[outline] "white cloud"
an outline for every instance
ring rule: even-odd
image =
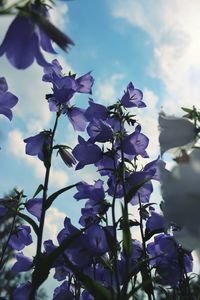
[[[124,78],[124,74],[120,73],[116,73],[111,76],[112,77],[102,79],[102,80],[97,81],[96,86],[96,91],[95,93],[102,102],[103,100],[106,105],[111,104],[115,102],[119,96],[118,94],[119,90],[119,82]],[[121,87],[121,84],[120,85]]]
[[[166,87],[166,95],[164,98],[164,109],[169,113],[175,113],[180,110],[181,106],[191,106],[194,104],[198,106],[199,102],[200,70],[200,58],[199,54],[200,48],[200,40],[199,36],[200,22],[199,16],[200,4],[199,0],[194,0],[190,2],[186,0],[171,0],[167,1],[159,0],[142,1],[130,0],[123,1],[117,0],[113,9],[113,15],[124,19],[133,26],[140,28],[149,34],[154,44],[154,58],[151,67],[151,75],[160,78]]]
[[[14,130],[9,132],[8,139],[8,148],[13,155],[31,167],[35,175],[38,179],[44,179],[45,173],[45,168],[43,164],[39,159],[34,156],[26,155],[25,152],[25,144],[23,141],[24,137],[21,131],[17,129]],[[52,167],[51,169],[50,180],[50,184],[53,183],[53,185],[59,188],[65,187],[68,181],[68,177],[67,173],[60,169]]]

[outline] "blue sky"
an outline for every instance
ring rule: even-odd
[[[58,49],[58,58],[67,74],[70,69],[81,75],[91,70],[95,80],[93,91],[93,98],[100,103],[109,104],[121,97],[125,88],[130,81],[144,92],[144,99],[148,108],[136,112],[143,126],[143,130],[150,138],[149,153],[152,159],[156,158],[159,152],[158,145],[158,129],[157,118],[161,105],[168,114],[180,114],[180,106],[198,105],[199,100],[200,72],[200,42],[199,35],[200,21],[199,16],[200,4],[199,0],[194,0],[190,3],[186,0],[125,0],[76,0],[74,1],[57,1],[57,8],[52,14],[52,20],[73,39],[76,45],[67,54]],[[14,117],[11,123],[5,118],[1,118],[0,140],[1,144],[1,161],[0,186],[2,195],[14,187],[23,188],[30,199],[36,188],[42,181],[44,170],[42,163],[34,157],[25,156],[23,139],[51,126],[52,122],[52,116],[45,101],[45,93],[50,92],[50,85],[41,81],[42,75],[42,69],[34,63],[28,70],[24,71],[15,70],[4,57],[0,57],[0,76],[5,76],[8,82],[9,90],[18,96],[19,102],[14,111]],[[50,234],[56,237],[56,230],[62,227],[62,221],[65,214],[72,217],[73,221],[77,221],[77,215],[84,203],[77,203],[72,199],[73,191],[56,202],[48,217],[46,235]],[[56,158],[53,168],[50,188],[50,192],[69,184],[76,182],[83,178],[90,183],[97,175],[93,168],[88,168],[75,174]],[[58,135],[59,142],[74,146],[76,142],[76,135],[67,120],[63,117]],[[10,22],[9,17],[0,17],[0,43]],[[88,98],[86,94],[76,98],[76,102],[83,107],[87,104]],[[55,57],[47,55],[50,62]]]

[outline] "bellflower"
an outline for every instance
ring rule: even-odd
[[[61,299],[69,300],[73,300],[74,298],[74,294],[70,284],[66,281],[64,281],[61,285],[54,290],[53,299],[54,300],[63,300]]]
[[[30,299],[31,287],[31,282],[27,281],[29,282],[19,284],[16,289],[15,289],[13,294],[12,297],[13,295],[13,300],[28,300]]]
[[[105,197],[105,193],[103,187],[103,181],[99,179],[99,180],[96,181],[94,185],[90,185],[84,181],[79,183],[76,187],[78,191],[74,196],[74,197],[76,200],[87,199],[91,199],[95,201],[96,202],[98,202],[104,199]]]
[[[93,225],[86,229],[85,233],[87,237],[88,243],[87,242],[88,251],[92,253],[94,255],[102,255],[106,253],[109,249],[105,232],[101,226],[97,225]]]
[[[146,222],[145,237],[147,239],[149,239],[152,235],[157,233],[164,232],[166,225],[165,227],[165,223],[164,216],[159,214],[156,212],[152,210],[151,211],[151,217],[150,215]]]
[[[76,79],[74,75],[63,76],[61,72],[62,68],[57,60],[53,60],[50,67],[44,68],[43,82],[44,81],[50,82],[54,85],[52,89],[53,93],[46,96],[48,100],[49,104],[50,111],[58,111],[61,107],[63,113],[67,113],[71,109],[69,105],[69,100],[73,97],[75,93],[81,93],[92,94],[92,86],[94,82],[93,78],[90,74],[91,72],[87,73],[80,77]],[[75,109],[74,112],[74,117],[76,113],[81,112],[81,109]],[[82,118],[83,120],[83,115]]]
[[[12,108],[17,104],[18,100],[18,98],[13,94],[8,91],[8,86],[5,78],[4,77],[0,77],[0,114],[2,114],[7,117],[11,122],[13,114],[12,113],[11,108]]]
[[[42,53],[40,48],[51,53],[53,52],[53,48],[45,47],[47,41],[49,45],[49,38],[46,36],[45,41],[43,36],[39,35],[37,28],[30,18],[22,15],[18,14],[10,25],[5,37],[0,47],[0,56],[6,54],[8,60],[15,68],[20,69],[25,69],[31,65],[35,58],[39,65],[43,66],[43,67],[48,65],[48,63],[45,59]]]
[[[145,135],[141,133],[141,126],[139,125],[137,125],[134,132],[133,133],[129,135],[124,137],[123,142],[123,149],[125,153],[126,154],[135,156],[140,155],[145,158],[148,157],[149,157],[145,149],[146,149],[149,143],[149,139]]]
[[[191,254],[187,252],[179,246],[178,246],[174,240],[170,235],[164,234],[160,234],[154,238],[154,242],[147,244],[147,250],[150,256],[155,259],[150,260],[150,264],[155,267],[158,274],[159,274],[160,278],[162,284],[170,285],[173,287],[177,287],[180,282],[183,278],[185,272],[191,272],[193,266],[192,262],[193,260]],[[181,258],[183,261],[183,266],[180,262]]]
[[[106,120],[108,116],[108,111],[106,107],[100,104],[94,102],[94,100],[90,98],[89,101],[89,107],[86,109],[85,114],[86,117],[89,122],[93,121],[94,119],[99,120]]]
[[[74,129],[74,130],[79,131],[85,131],[86,126],[87,122],[87,120],[85,116],[85,111],[84,109],[72,106],[73,107],[69,107],[66,109],[66,113]]]
[[[12,270],[12,271],[16,273],[25,272],[31,269],[33,265],[33,259],[30,258],[23,255],[23,253],[16,253],[15,258],[16,256],[17,262],[13,265]]]
[[[34,199],[29,199],[26,203],[26,205],[25,203],[26,208],[30,214],[34,215],[38,220],[39,222],[40,220],[42,208],[42,198],[32,198]]]
[[[51,40],[55,41],[60,47],[64,49],[68,47],[69,44],[74,45],[70,38],[65,35],[52,24],[50,23],[48,11],[46,5],[39,5],[35,4],[22,8],[25,9],[25,14],[20,12],[11,23],[3,41],[0,47],[0,56],[5,54],[12,65],[18,69],[25,69],[31,65],[35,59],[39,65],[45,67],[50,64],[45,60],[41,50],[51,53],[56,53],[53,48],[51,44]]]
[[[113,134],[111,126],[107,123],[105,121],[94,119],[94,120],[90,122],[87,128],[87,131],[89,135],[94,142],[99,142],[104,143],[113,139]]]
[[[143,97],[143,94],[141,90],[137,89],[135,89],[132,82],[130,82],[127,87],[127,91],[124,94],[121,100],[123,106],[128,108],[131,107],[136,107],[141,108],[146,107],[146,104],[142,101]]]
[[[195,126],[191,121],[186,118],[181,118],[170,116],[166,116],[163,112],[159,114],[159,118],[160,134],[159,139],[161,150],[161,156],[162,154],[170,149],[175,148],[179,148],[185,146],[190,143],[195,141],[195,140],[197,133]]]
[[[13,231],[9,240],[9,246],[19,251],[23,249],[25,246],[29,245],[33,242],[32,240],[31,233],[31,229],[29,226],[23,225],[19,225],[21,226],[17,226],[14,231]]]
[[[75,146],[75,147],[72,152],[72,153],[78,162],[79,160],[79,162],[76,167],[76,170],[78,170],[82,168],[86,165],[92,164],[98,162],[102,157],[102,153],[100,148],[96,145],[92,143],[90,139],[87,141],[86,141],[80,136],[78,136],[78,138],[79,144]]]
[[[43,131],[38,134],[34,136],[24,139],[24,141],[26,144],[26,154],[33,156],[37,155],[39,159],[43,161],[45,160],[45,152],[47,152],[50,146],[51,140],[51,133],[47,131]]]

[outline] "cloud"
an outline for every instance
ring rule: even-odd
[[[23,141],[24,137],[21,131],[17,129],[13,129],[15,130],[9,132],[8,137],[8,148],[13,155],[25,163],[32,168],[37,179],[44,179],[45,173],[45,169],[43,164],[39,159],[34,156],[30,156],[25,154],[25,144]],[[67,184],[69,178],[68,177],[67,173],[60,169],[52,167],[51,169],[50,178],[50,183],[51,185],[51,181],[55,187],[61,188]]]
[[[125,1],[120,0],[116,1],[112,11],[114,17],[122,18],[131,25],[139,28],[146,32],[152,40],[154,49],[154,56],[149,71],[151,76],[161,79],[165,87],[165,94],[163,102],[164,109],[169,113],[175,113],[179,111],[181,106],[187,106],[191,107],[194,103],[197,107],[199,103],[200,69],[200,58],[199,54],[200,48],[199,30],[200,26],[199,12],[200,8],[200,2],[196,0],[189,2],[186,0],[168,0],[170,1],[156,0],[145,1],[127,0]]]
[[[110,104],[114,103],[119,96],[118,94],[119,88],[119,82],[124,78],[124,74],[120,73],[116,73],[111,76],[112,77],[102,79],[102,80],[97,81],[96,85],[95,94],[98,98],[99,99],[105,103],[103,104]]]

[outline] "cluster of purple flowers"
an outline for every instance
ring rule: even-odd
[[[66,217],[63,228],[57,236],[57,246],[50,239],[44,242],[44,250],[40,259],[41,264],[43,260],[49,268],[47,274],[52,267],[55,271],[54,277],[61,285],[55,289],[53,299],[73,299],[77,297],[82,300],[95,299],[96,290],[93,285],[95,281],[110,292],[108,297],[122,297],[123,293],[128,293],[127,289],[131,279],[136,277],[140,272],[144,281],[144,266],[146,270],[146,279],[151,280],[152,273],[151,268],[159,278],[160,283],[177,289],[184,280],[187,273],[192,271],[192,255],[175,242],[172,235],[167,232],[163,215],[155,211],[150,202],[150,197],[153,191],[152,180],[160,181],[160,169],[164,167],[164,163],[159,157],[140,168],[137,162],[140,157],[148,158],[147,148],[149,141],[148,137],[142,133],[141,127],[127,109],[136,107],[145,108],[142,92],[129,83],[124,94],[118,102],[111,106],[106,107],[90,98],[88,109],[82,109],[71,105],[71,100],[75,93],[91,94],[94,80],[90,72],[78,78],[70,74],[66,76],[61,73],[62,69],[58,61],[54,60],[50,66],[45,67],[43,80],[52,84],[52,94],[47,96],[50,111],[55,112],[58,117],[66,115],[76,131],[87,131],[88,139],[78,136],[78,143],[70,153],[65,145],[53,145],[53,131],[43,131],[36,135],[25,139],[27,155],[36,155],[40,160],[45,161],[46,153],[57,149],[62,159],[70,167],[76,164],[76,171],[89,165],[94,164],[102,178],[91,184],[83,181],[76,184],[77,192],[73,195],[77,201],[86,200],[85,206],[81,209],[81,215],[79,220],[80,228],[71,224],[70,218]],[[23,225],[15,228],[9,240],[9,246],[18,251],[12,270],[16,273],[25,272],[29,270],[37,270],[37,256],[33,259],[25,256],[22,251],[24,247],[32,243],[31,230],[29,226]],[[34,223],[38,229],[37,221],[40,223],[45,206],[42,198],[34,198],[27,200],[24,205],[28,212],[38,219]],[[33,296],[33,283],[29,282],[19,285],[14,294],[14,299],[28,299]],[[131,220],[129,213],[130,205],[138,205],[139,213],[139,220]],[[139,226],[141,231],[141,240],[135,240],[133,226]],[[122,204],[122,216],[116,218],[117,202]],[[150,298],[154,291],[145,289]],[[91,284],[86,284],[89,279]],[[54,255],[54,261],[50,260]]]

